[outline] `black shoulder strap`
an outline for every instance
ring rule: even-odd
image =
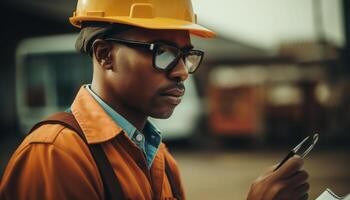
[[[104,186],[105,198],[107,200],[122,200],[126,199],[118,179],[114,173],[113,169],[100,144],[95,144],[89,145],[82,130],[80,126],[76,120],[73,114],[66,112],[59,112],[50,116],[44,120],[35,124],[28,134],[32,132],[36,129],[45,124],[60,124],[76,132],[87,145],[88,146],[98,168]],[[176,183],[171,170],[168,162],[165,157],[165,171],[169,181],[174,196],[177,200],[181,200],[181,194]]]
[[[29,133],[30,133],[39,127],[45,124],[60,124],[76,132],[81,138],[88,146],[98,168],[104,186],[105,198],[107,200],[122,200],[126,199],[118,179],[114,173],[113,169],[104,152],[101,145],[99,144],[88,145],[87,141],[84,134],[75,118],[71,113],[63,112],[53,114],[46,119],[40,122],[33,126]]]
[[[172,192],[174,196],[177,200],[181,200],[182,198],[181,194],[176,183],[172,172],[170,168],[170,166],[166,158],[165,159],[165,171],[169,181],[172,191]]]

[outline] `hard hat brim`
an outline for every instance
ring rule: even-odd
[[[153,18],[141,18],[119,17],[99,17],[82,16],[78,17],[72,17],[69,19],[72,25],[81,28],[80,23],[84,21],[108,22],[113,23],[125,24],[129,25],[148,29],[182,30],[186,30],[190,32],[190,34],[205,38],[212,38],[216,36],[215,32],[212,31],[200,25],[186,21],[167,18],[159,18],[161,17]]]

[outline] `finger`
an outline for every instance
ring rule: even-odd
[[[287,178],[289,177],[299,170],[300,170],[303,165],[303,160],[300,156],[296,155],[289,159],[277,170],[276,171],[274,175],[276,179]]]
[[[295,187],[296,188],[300,186],[305,183],[306,183],[308,176],[306,172],[298,172],[292,177],[291,178],[280,181],[286,188],[291,191],[295,191]]]
[[[261,175],[258,179],[259,180],[263,179],[268,176],[272,175],[274,173],[274,169],[278,166],[278,162],[277,164],[271,166],[265,169]]]
[[[291,188],[295,188],[305,183],[308,178],[308,176],[307,172],[303,170],[304,171],[299,171],[294,174],[294,175],[287,179],[285,179],[287,187]]]
[[[271,191],[274,193],[272,194],[283,193],[281,194],[286,193],[290,196],[292,195],[293,199],[298,199],[302,197],[307,191],[309,186],[308,185],[308,183],[305,182],[308,176],[306,172],[304,171],[300,171],[297,173],[292,177],[290,179],[278,180],[272,188]],[[306,183],[307,185],[304,185]]]
[[[310,187],[309,183],[305,183],[301,185],[296,188],[295,187],[295,192],[294,192],[296,197],[298,197],[298,199],[302,197],[306,194],[307,194],[307,193],[310,188]]]

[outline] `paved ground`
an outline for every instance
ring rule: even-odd
[[[264,169],[278,161],[284,156],[284,152],[266,151],[259,151],[254,150],[249,152],[243,151],[231,151],[205,152],[174,152],[175,156],[181,168],[188,199],[192,199],[211,200],[215,199],[226,200],[232,199],[236,200],[245,199],[251,183]],[[305,161],[304,167],[309,173],[310,177],[309,182],[311,186],[309,199],[314,199],[327,188],[332,189],[336,194],[343,195],[350,193],[350,150],[335,150],[337,151],[326,150],[314,151]]]
[[[286,153],[288,149],[270,150],[266,147],[243,150],[239,148],[232,149],[210,148],[201,148],[201,150],[197,150],[176,146],[171,149],[179,164],[182,174],[188,199],[193,200],[241,200],[245,199],[251,182],[265,169],[269,166],[279,161]],[[311,188],[310,193],[310,199],[313,200],[328,187],[338,194],[343,195],[350,192],[350,148],[346,148],[342,147],[337,149],[315,149],[305,161],[305,169],[309,172]],[[22,138],[16,137],[0,139],[0,174],[2,174],[10,154],[19,143]]]

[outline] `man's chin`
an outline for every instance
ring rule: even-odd
[[[149,115],[151,116],[151,117],[159,119],[168,119],[173,113],[174,109],[171,109],[171,110],[160,112],[155,112]]]

